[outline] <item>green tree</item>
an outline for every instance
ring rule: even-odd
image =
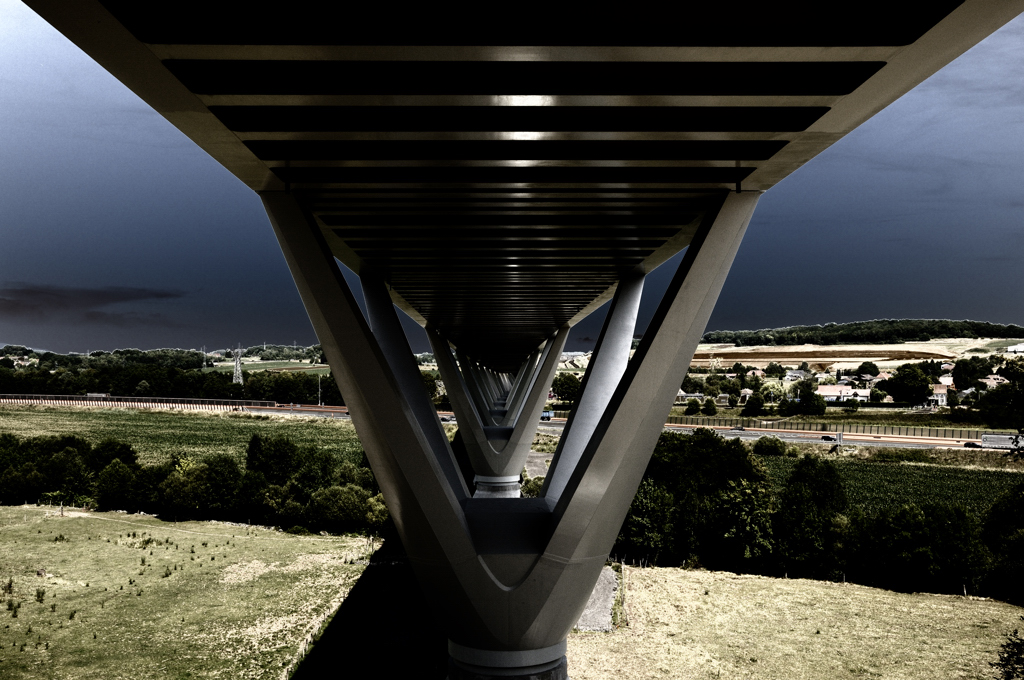
[[[96,492],[99,509],[104,510],[135,510],[133,494],[135,483],[135,474],[133,469],[115,457],[99,474],[96,484]]]
[[[997,499],[987,514],[983,525],[982,538],[993,556],[993,568],[988,579],[988,586],[995,596],[1020,605],[1024,605],[1024,580],[1020,577],[1024,572],[1024,482],[1006,492]]]
[[[765,401],[770,401],[771,403],[775,403],[784,397],[785,391],[782,385],[776,382],[766,382],[760,387],[760,392]]]
[[[661,485],[646,477],[641,483],[620,530],[617,542],[617,549],[625,555],[644,556],[655,564],[659,564],[659,557],[670,552],[672,548],[673,517],[675,504],[672,494]]]
[[[892,395],[895,401],[909,403],[915,405],[925,403],[932,394],[931,382],[919,368],[911,364],[904,364],[898,368],[893,376],[889,379],[881,382],[878,387]]]
[[[687,374],[684,378],[680,388],[684,392],[690,394],[700,392],[703,388],[703,382]]]
[[[701,409],[701,413],[706,416],[711,417],[716,415],[718,411],[717,407],[714,400],[710,397],[707,397]]]
[[[552,391],[558,396],[561,401],[574,404],[578,396],[580,385],[580,381],[574,374],[567,372],[559,372],[555,377],[552,383]]]
[[[834,530],[837,515],[845,512],[848,503],[844,487],[834,464],[812,456],[804,456],[795,466],[779,499],[778,509],[773,518],[773,527],[783,568],[792,575],[816,578],[829,578],[839,569],[839,549],[840,537]]]
[[[740,415],[747,417],[755,417],[761,414],[764,408],[764,399],[760,393],[755,391],[750,397],[749,395]]]
[[[698,428],[690,435],[663,433],[653,454],[642,483],[621,530],[615,552],[648,559],[667,565],[698,563],[720,569],[749,570],[760,565],[770,545],[770,496],[764,471],[739,440],[726,440],[709,429]]]
[[[862,375],[868,375],[875,376],[879,375],[880,371],[877,365],[873,362],[865,361],[860,364],[854,372],[854,375],[858,378]]]
[[[701,405],[698,399],[694,398],[689,398],[687,402],[686,408],[684,414],[688,416],[694,416],[700,413],[701,409]]]
[[[428,398],[433,401],[437,395],[437,378],[433,373],[425,371],[419,371],[424,384]]]

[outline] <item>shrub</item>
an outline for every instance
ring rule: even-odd
[[[367,502],[370,496],[368,491],[351,483],[344,486],[332,486],[314,493],[306,510],[306,515],[311,525],[335,533],[340,533],[362,529],[366,524]]]
[[[523,497],[535,498],[539,496],[545,480],[545,476],[536,476],[534,477],[526,477],[521,487],[521,492]]]
[[[774,436],[762,436],[757,439],[753,446],[753,454],[760,456],[784,456],[787,451],[787,446],[782,440]]]
[[[688,416],[695,416],[700,413],[701,409],[701,405],[698,399],[694,398],[691,398],[687,400],[686,408],[684,414]]]
[[[718,411],[716,404],[712,398],[708,397],[705,401],[701,409],[701,413],[708,417],[715,416]]]
[[[366,522],[373,533],[379,535],[385,525],[391,518],[382,493],[378,493],[367,500]],[[543,477],[538,478],[543,482]]]
[[[1024,640],[1019,633],[1019,629],[1014,629],[1003,644],[999,653],[999,660],[989,664],[998,670],[1000,680],[1019,680],[1024,678]],[[1023,615],[1020,621],[1024,621]]]

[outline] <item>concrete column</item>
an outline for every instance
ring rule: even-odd
[[[482,422],[488,425],[492,424],[492,416],[493,404],[488,398],[479,378],[476,362],[463,353],[457,351],[458,364],[464,379],[464,386],[476,407]]]
[[[598,341],[584,377],[576,407],[572,412],[564,429],[557,449],[546,477],[542,495],[553,500],[558,499],[582,455],[584,448],[591,438],[628,364],[645,277],[638,273],[619,282]]]
[[[512,418],[511,414],[518,413],[524,400],[528,394],[533,374],[537,369],[542,353],[542,348],[538,348],[527,357],[513,384],[506,402],[506,410],[499,424],[506,427]]]

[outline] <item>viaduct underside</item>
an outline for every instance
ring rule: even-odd
[[[598,16],[559,17],[529,12],[372,9],[309,7],[220,12],[217,3],[26,0],[37,12],[260,195],[421,584],[448,631],[451,677],[566,677],[565,639],[579,617],[618,532],[761,193],[1022,11],[1024,1],[938,1],[904,9],[874,2],[851,4],[840,23],[809,4],[737,3],[667,15],[641,4]],[[575,410],[566,427],[539,498],[520,498],[519,479],[566,336],[573,325],[607,303],[607,316]],[[459,423],[460,455],[454,453],[423,386],[399,319],[398,309],[424,326]],[[633,359],[629,355],[645,275],[683,250],[684,256]],[[366,309],[364,316],[340,271],[342,264],[359,275]]]

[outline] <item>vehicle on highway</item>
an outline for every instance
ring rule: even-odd
[[[964,447],[971,448],[979,448],[977,449],[983,448],[981,444],[977,442],[973,441],[969,441],[964,443]]]
[[[836,442],[837,438],[835,436],[829,435],[823,435],[821,438],[822,441],[831,442]]]
[[[983,434],[981,446],[985,448],[992,448],[1009,450],[1014,448],[1017,439],[1017,435],[996,434]]]
[[[540,418],[543,421],[550,421],[554,416],[554,410],[550,411],[543,411]]]
[[[741,426],[734,426],[730,428],[730,431],[745,431],[745,428]]]

